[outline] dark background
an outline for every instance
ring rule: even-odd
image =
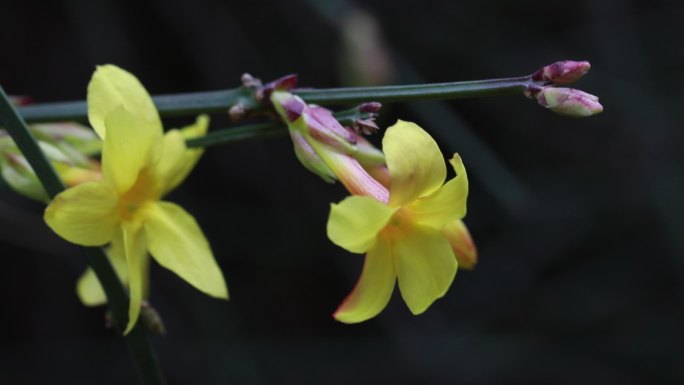
[[[330,315],[355,284],[363,259],[334,246],[324,234],[329,204],[346,196],[341,185],[327,185],[299,165],[286,137],[211,148],[186,183],[168,197],[193,213],[203,228],[226,275],[232,298],[229,303],[210,299],[158,265],[152,271],[152,302],[164,318],[169,334],[153,339],[170,384],[681,384],[684,380],[684,206],[682,98],[684,61],[682,1],[588,1],[562,2],[364,1],[361,17],[350,1],[223,2],[214,0],[176,1],[2,1],[0,82],[9,93],[30,95],[38,102],[82,99],[95,64],[114,63],[136,74],[152,94],[235,88],[243,71],[267,80],[297,72],[302,86],[327,87],[364,84],[435,82],[522,75],[559,59],[586,59],[592,62],[592,72],[576,86],[600,97],[606,112],[588,119],[562,118],[521,97],[387,104],[379,121],[384,128],[399,118],[415,121],[435,135],[446,155],[458,150],[470,171],[471,187],[467,223],[480,250],[480,262],[474,271],[460,271],[448,294],[419,318],[411,315],[397,293],[386,310],[374,319],[353,327],[335,322]],[[41,221],[42,206],[4,189],[0,190],[0,302],[0,384],[133,384],[135,376],[122,340],[104,326],[104,308],[83,308],[73,288],[86,263],[79,250],[53,235]],[[226,127],[227,117],[216,115],[211,127]],[[190,122],[190,118],[169,121],[167,127]]]

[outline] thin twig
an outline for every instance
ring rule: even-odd
[[[308,103],[316,103],[321,105],[352,104],[371,101],[390,102],[431,99],[447,99],[480,97],[501,95],[522,94],[533,82],[530,76],[524,77],[457,82],[390,86],[317,89],[295,89],[290,92],[298,95]],[[226,112],[231,107],[238,104],[248,109],[257,110],[261,107],[255,96],[255,89],[242,87],[228,90],[153,96],[154,102],[162,116],[185,116],[203,113]],[[87,106],[85,101],[65,102],[38,104],[19,107],[18,111],[27,122],[87,121]]]

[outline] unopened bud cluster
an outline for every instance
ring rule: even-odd
[[[76,123],[55,123],[53,124],[37,124],[30,127],[32,133],[38,140],[38,144],[61,178],[67,186],[73,186],[88,181],[101,179],[100,164],[86,155],[100,152],[101,142],[92,130]],[[0,129],[0,173],[7,184],[18,193],[36,200],[45,201],[49,199],[38,178],[28,162],[11,139],[4,131]]]
[[[526,92],[527,97],[536,99],[539,105],[563,116],[576,117],[585,117],[597,114],[603,111],[603,107],[598,101],[598,97],[577,89],[562,87],[554,87],[558,85],[564,85],[575,82],[585,75],[590,70],[590,63],[586,61],[560,61],[543,67],[530,76],[532,80],[542,84],[530,86]]]

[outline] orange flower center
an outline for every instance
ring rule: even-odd
[[[413,226],[413,219],[408,211],[401,208],[396,211],[385,227],[381,230],[379,235],[385,239],[390,241],[404,238],[409,229]]]
[[[140,170],[140,172],[136,181],[132,187],[120,197],[119,204],[119,215],[122,220],[130,220],[140,208],[149,202],[159,200],[161,193],[157,182],[146,169]]]

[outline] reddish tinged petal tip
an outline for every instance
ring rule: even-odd
[[[268,100],[271,94],[275,91],[287,91],[296,87],[297,86],[298,76],[295,74],[291,74],[282,77],[266,84],[259,90],[258,95],[260,99]]]

